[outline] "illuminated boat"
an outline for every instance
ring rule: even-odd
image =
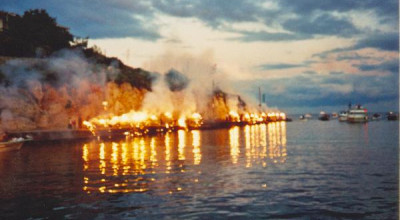
[[[330,118],[329,114],[328,114],[323,111],[321,111],[319,115],[319,118],[318,119],[322,121],[328,121]]]
[[[338,120],[341,122],[343,122],[347,121],[348,117],[348,111],[341,111],[339,114]]]
[[[352,123],[367,122],[368,120],[368,113],[367,109],[362,107],[361,105],[356,105],[355,107],[350,109],[348,115],[347,121]]]
[[[397,120],[398,120],[398,115],[397,114],[393,112],[389,112],[387,115],[387,119],[392,121]]]
[[[10,151],[17,150],[21,149],[21,148],[24,143],[25,142],[30,140],[31,139],[17,138],[12,138],[11,140],[4,142],[0,142],[0,152]]]

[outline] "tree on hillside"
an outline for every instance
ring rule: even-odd
[[[46,56],[55,51],[65,48],[69,48],[70,44],[73,40],[73,35],[69,33],[68,28],[57,25],[55,18],[50,17],[46,11],[42,9],[33,9],[25,12],[22,17],[17,15],[11,17],[8,22],[8,30],[0,33],[0,55],[29,57],[40,56]]]

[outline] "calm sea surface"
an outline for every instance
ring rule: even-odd
[[[364,124],[352,124],[329,121],[310,120],[306,122],[296,121],[287,123],[283,122],[216,130],[198,131],[181,131],[153,137],[140,137],[129,140],[72,142],[24,145],[20,151],[0,153],[0,219],[165,219],[379,219],[398,219],[399,122],[375,121]]]

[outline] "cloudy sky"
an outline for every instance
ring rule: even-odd
[[[62,25],[70,28],[71,33],[77,36],[90,38],[90,43],[99,46],[108,56],[117,56],[129,65],[136,67],[146,67],[146,63],[169,51],[176,53],[199,54],[211,54],[219,71],[227,75],[238,92],[256,97],[259,86],[266,95],[267,104],[294,113],[329,111],[338,111],[345,108],[349,102],[360,103],[368,107],[372,111],[398,110],[399,94],[398,88],[399,82],[399,35],[398,12],[399,6],[397,0],[226,0],[118,0],[68,0],[14,0],[0,2],[0,9],[21,14],[27,9],[43,8]]]

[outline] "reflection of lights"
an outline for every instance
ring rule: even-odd
[[[169,134],[168,132],[165,136],[165,153],[166,167],[167,171],[165,172],[169,173],[171,169],[171,152],[170,139]]]
[[[146,152],[145,143],[143,138],[141,138],[140,141],[140,167],[141,171],[145,169],[146,167],[145,159],[146,157]]]
[[[118,175],[119,166],[118,161],[118,143],[113,142],[112,145],[112,149],[111,160],[113,171],[113,175],[116,176]]]
[[[178,159],[181,160],[185,160],[185,151],[184,153],[186,142],[186,138],[185,134],[186,135],[184,130],[178,130]]]
[[[87,170],[89,166],[88,163],[88,156],[89,152],[87,144],[84,144],[83,149],[82,159],[84,160],[84,170]]]
[[[106,171],[105,153],[105,145],[104,143],[100,143],[100,148],[99,155],[100,161],[99,168],[100,170],[102,175],[104,175]]]
[[[196,165],[200,164],[202,156],[201,153],[200,145],[201,145],[200,131],[198,130],[193,130],[191,131],[192,135],[192,142],[193,148],[194,160],[194,164]]]
[[[82,159],[85,161],[83,162],[88,162],[88,153],[89,153],[87,144],[84,144],[83,148],[83,152]]]
[[[267,126],[265,124],[261,124],[260,127],[260,134],[261,136],[260,145],[262,148],[262,150],[260,154],[261,158],[265,158],[267,155]]]
[[[157,181],[152,174],[156,174],[161,170],[156,167],[163,165],[166,173],[184,172],[185,164],[191,161],[185,159],[191,158],[193,151],[193,165],[199,165],[204,159],[202,149],[203,140],[201,140],[203,134],[201,130],[190,130],[191,139],[187,139],[190,132],[181,129],[172,139],[171,133],[166,132],[164,137],[157,136],[147,137],[134,137],[124,141],[118,142],[95,142],[80,146],[83,164],[82,169],[84,172],[81,181],[84,181],[81,189],[88,193],[126,193],[145,192],[150,190],[150,186],[158,185]],[[249,167],[258,165],[264,167],[272,163],[280,164],[285,162],[287,156],[286,147],[287,142],[286,137],[286,122],[272,122],[267,124],[263,124],[247,125],[243,128],[237,127],[233,127],[229,130],[230,160],[234,164]],[[171,188],[173,193],[184,191],[184,185],[177,184],[175,188]],[[195,175],[188,180],[193,184],[200,182],[199,175]],[[92,169],[89,173],[90,165],[98,166],[98,169]],[[240,159],[240,150],[243,151],[243,160]],[[164,138],[165,144],[165,150],[161,144]],[[176,162],[176,169],[172,170],[172,165]],[[243,143],[243,149],[240,149],[240,143]],[[155,184],[149,183],[153,180]],[[196,173],[201,174],[200,170]]]
[[[251,165],[251,130],[249,125],[246,125],[244,129],[245,131],[245,149],[246,149],[245,153],[246,157],[246,167],[250,167]]]
[[[282,146],[282,156],[285,157],[287,156],[286,147],[287,140],[286,135],[286,122],[282,121],[283,122],[280,122],[281,127],[282,141],[281,140]]]
[[[123,169],[123,174],[121,175],[127,175],[128,171],[129,173],[130,167],[128,164],[128,149],[127,144],[126,142],[121,144],[122,152],[122,162],[123,166],[122,171]]]
[[[229,132],[230,138],[230,152],[232,160],[232,161],[235,165],[238,161],[238,158],[240,154],[239,143],[239,127],[235,126],[235,127],[230,128]]]
[[[152,137],[150,143],[150,160],[152,163],[153,168],[156,164],[157,160],[157,153],[155,147],[156,147],[155,143],[155,139],[156,138]]]

